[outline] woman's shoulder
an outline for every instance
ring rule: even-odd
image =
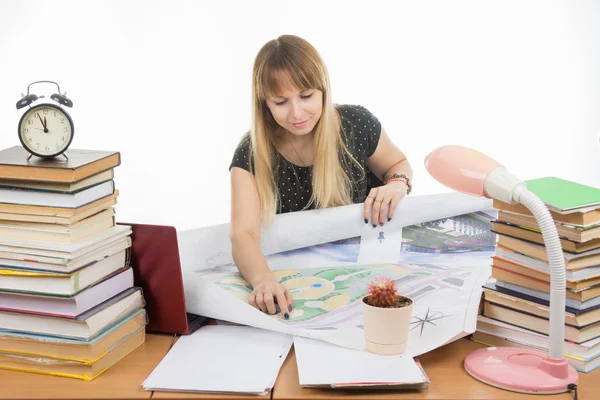
[[[249,132],[247,132],[241,136],[237,144],[235,151],[235,153],[241,153],[239,152],[248,153],[251,149],[252,147],[252,143],[251,138]]]
[[[336,106],[341,119],[342,131],[348,146],[350,147],[351,151],[363,154],[369,157],[373,154],[377,146],[381,132],[381,124],[377,117],[373,114],[365,107],[361,105],[345,104]]]
[[[246,147],[250,145],[251,143],[251,139],[250,132],[248,131],[241,136],[238,143],[238,147],[242,146]]]
[[[343,129],[349,129],[355,133],[355,135],[363,136],[375,132],[379,133],[381,130],[381,124],[378,118],[370,111],[365,107],[361,105],[345,104],[340,105],[336,105],[336,108],[340,117]]]
[[[350,104],[336,104],[336,108],[342,118],[352,120],[357,120],[363,117],[376,118],[366,107],[362,105]]]
[[[233,156],[232,162],[230,165],[229,169],[234,166],[243,168],[249,171],[251,170],[250,165],[252,161],[250,153],[251,151],[251,138],[249,132],[247,132],[240,138]]]

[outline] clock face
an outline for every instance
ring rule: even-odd
[[[40,157],[53,157],[60,154],[66,150],[70,144],[73,138],[74,130],[73,123],[69,115],[61,108],[52,104],[41,104],[31,108],[22,116],[18,127],[19,133],[19,137],[23,146],[31,153]]]

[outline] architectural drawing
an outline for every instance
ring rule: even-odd
[[[362,244],[360,238],[353,238],[285,252],[267,257],[270,266],[275,259],[279,265],[294,264],[294,268],[274,268],[277,279],[289,289],[294,299],[293,309],[287,321],[279,314],[272,316],[261,313],[261,321],[268,317],[270,322],[260,322],[259,318],[246,320],[257,326],[302,336],[316,338],[352,348],[363,348],[361,299],[366,294],[369,282],[376,276],[387,276],[395,281],[400,293],[409,297],[415,301],[408,350],[411,355],[421,354],[475,330],[476,318],[482,286],[490,276],[490,258],[493,253],[495,237],[490,231],[492,214],[477,212],[428,221],[404,227],[398,246],[399,261],[391,263],[355,265]],[[216,318],[242,323],[240,313],[252,308],[246,301],[252,289],[232,266],[223,266],[215,269],[194,272],[195,280],[202,280],[214,295],[234,300],[239,309],[237,313],[200,306],[202,302],[197,296],[190,296],[189,311],[205,314],[209,312]],[[321,260],[326,266],[303,268],[302,264],[313,256]]]

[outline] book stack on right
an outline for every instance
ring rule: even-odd
[[[68,159],[62,156],[53,159],[29,158],[24,148],[18,146],[0,151],[0,369],[5,369],[92,380],[144,343],[147,320],[142,290],[134,286],[133,270],[130,264],[132,226],[115,224],[115,209],[118,193],[115,189],[114,170],[120,163],[120,152],[68,150]]]
[[[483,314],[478,317],[477,331],[473,335],[473,339],[488,345],[522,347],[548,351],[549,343],[549,312],[550,270],[544,241],[535,217],[522,205],[512,205],[494,199],[494,206],[498,211],[497,221],[493,221],[493,229],[498,238],[492,263],[492,279],[484,288]],[[600,366],[600,189],[553,177],[548,177],[526,181],[527,188],[541,199],[549,209],[556,226],[563,250],[566,272],[565,354],[568,361],[579,371],[588,372]]]

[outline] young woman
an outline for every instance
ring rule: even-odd
[[[276,303],[287,320],[294,301],[287,289],[274,278],[260,248],[261,225],[268,227],[272,222],[275,214],[310,209],[332,207],[364,202],[364,222],[382,225],[393,217],[397,204],[411,189],[412,169],[406,157],[391,141],[376,117],[362,106],[333,104],[328,73],[324,63],[316,49],[306,41],[296,36],[285,35],[264,44],[254,62],[252,86],[253,116],[250,130],[242,139],[236,150],[230,167],[231,179],[231,240],[234,259],[241,273],[254,289],[249,298],[250,304],[270,314],[276,313]]]

